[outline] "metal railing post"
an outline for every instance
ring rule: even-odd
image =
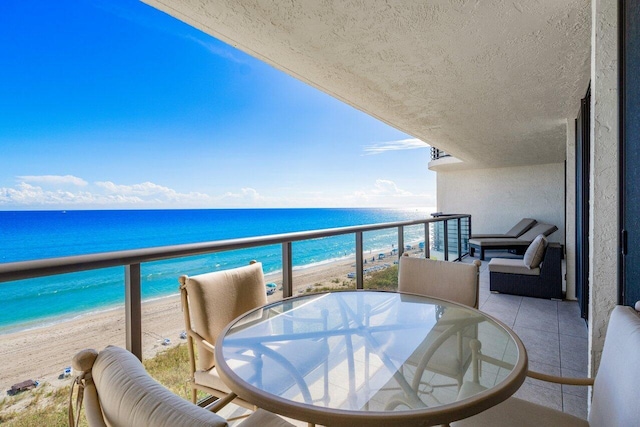
[[[142,331],[141,320],[142,316],[141,311],[141,268],[139,263],[135,264],[125,265],[125,318],[126,340],[126,348],[140,360],[142,361]]]
[[[425,244],[425,257],[426,259],[430,259],[430,223],[426,223],[424,224]]]
[[[288,297],[292,296],[293,292],[292,253],[292,242],[282,242],[282,263],[283,285],[283,297]]]
[[[457,244],[458,248],[458,255],[457,260],[461,260],[462,258],[462,240],[461,235],[462,237],[461,228],[461,220],[459,217],[457,220],[457,236],[458,240]]]
[[[443,228],[444,250],[444,260],[448,262],[448,248],[449,244],[448,239],[448,221],[444,220]]]
[[[355,232],[356,268],[356,289],[364,289],[363,256],[363,232]]]
[[[405,249],[404,242],[404,227],[399,225],[398,230],[398,255],[400,258],[403,254]]]

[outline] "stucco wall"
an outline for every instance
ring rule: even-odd
[[[539,221],[556,225],[559,229],[549,237],[551,241],[564,243],[565,228],[564,223],[565,206],[564,181],[564,163],[516,167],[437,172],[438,210],[447,213],[467,213],[472,215],[472,232],[477,233],[504,233],[522,218],[529,217]]]
[[[576,247],[575,236],[576,190],[575,139],[575,119],[567,119],[566,164],[566,226],[566,242],[565,249],[566,271],[566,299],[576,299],[575,288],[575,279]]]
[[[617,38],[617,2],[613,0],[593,0],[592,5],[592,83],[591,114],[591,173],[590,196],[592,203],[590,213],[590,271],[589,342],[590,353],[589,368],[592,375],[597,371],[605,338],[606,328],[611,311],[617,302],[618,214],[618,94],[617,81],[618,77]]]

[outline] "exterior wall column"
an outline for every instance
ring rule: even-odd
[[[589,370],[591,375],[595,374],[599,365],[609,317],[611,311],[617,303],[618,271],[618,211],[619,207],[618,184],[618,64],[617,22],[618,5],[616,0],[593,0],[592,4],[591,107],[591,172],[590,195],[591,202],[590,217],[590,251],[589,255],[590,271],[589,277],[590,287],[589,322]]]

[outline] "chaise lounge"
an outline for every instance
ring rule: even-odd
[[[530,229],[538,223],[535,219],[528,218],[524,218],[514,225],[510,230],[503,234],[473,234],[469,237],[472,239],[495,238],[515,238],[519,237]]]
[[[542,223],[538,223],[519,237],[515,238],[475,238],[469,239],[470,254],[472,257],[477,249],[480,253],[480,260],[485,260],[485,250],[514,250],[516,254],[522,255],[537,236],[541,234],[547,237],[559,229],[554,225],[546,224]]]

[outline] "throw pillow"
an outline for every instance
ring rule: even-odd
[[[540,263],[542,262],[547,244],[547,240],[544,235],[540,234],[533,241],[527,249],[524,255],[523,262],[527,268],[531,269],[539,267]]]

